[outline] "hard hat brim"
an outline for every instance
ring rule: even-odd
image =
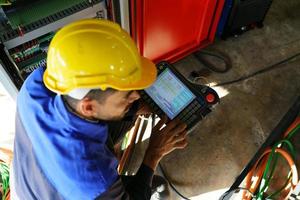
[[[153,62],[146,58],[141,56],[141,66],[140,68],[141,72],[140,79],[136,81],[130,83],[126,85],[117,83],[113,84],[105,83],[105,86],[98,84],[91,85],[87,84],[85,86],[87,87],[80,87],[70,84],[73,86],[71,87],[66,87],[70,89],[62,88],[58,88],[57,85],[66,85],[68,84],[56,82],[53,78],[49,76],[47,68],[46,70],[43,77],[45,85],[47,86],[47,88],[54,92],[61,94],[67,94],[73,90],[77,88],[99,88],[104,90],[109,87],[115,89],[122,91],[137,90],[141,90],[146,88],[152,85],[156,79],[157,74],[157,70],[155,65]]]
[[[142,90],[149,87],[155,82],[157,75],[157,70],[156,66],[153,62],[146,58],[141,56],[141,66],[140,68],[141,72],[140,79],[136,81],[130,83],[126,85],[122,84],[112,84],[108,87],[121,91],[138,90]]]
[[[132,86],[132,90],[135,90],[144,89],[152,85],[156,79],[157,75],[157,69],[154,63],[148,59],[144,57],[141,56],[141,65],[142,63],[141,72],[141,79],[134,84]]]

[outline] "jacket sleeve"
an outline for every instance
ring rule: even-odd
[[[100,196],[95,199],[97,200],[149,200],[151,197],[151,186],[153,174],[154,173],[152,169],[147,166],[143,164],[142,164],[137,173],[135,176],[119,176],[115,183],[105,192],[100,195]]]

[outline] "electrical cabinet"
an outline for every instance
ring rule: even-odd
[[[1,42],[0,47],[0,60],[1,74],[5,73],[10,77],[10,81],[6,78],[6,85],[9,81],[16,89],[20,89],[23,82],[30,73],[35,69],[46,65],[46,58],[48,46],[56,31],[67,24],[80,19],[89,18],[107,18],[106,2],[103,0],[54,0],[50,1],[44,0],[34,0],[30,1],[26,0],[20,0],[11,2],[11,5],[2,5],[0,11],[0,38]],[[2,77],[7,77],[3,75]]]

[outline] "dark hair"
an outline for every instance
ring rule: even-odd
[[[88,97],[89,98],[93,100],[95,100],[99,102],[100,103],[104,102],[108,96],[116,91],[117,90],[110,88],[108,88],[104,91],[100,89],[93,89],[87,93],[85,97],[84,98]],[[63,95],[64,100],[66,101],[71,108],[75,109],[77,105],[80,100],[73,98],[67,95]]]

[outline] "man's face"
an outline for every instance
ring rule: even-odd
[[[129,110],[132,105],[132,103],[140,98],[139,92],[135,91],[116,91],[111,94],[107,96],[104,102],[98,103],[95,106],[96,116],[94,116],[95,118],[105,120],[119,120],[123,118],[124,116]]]

